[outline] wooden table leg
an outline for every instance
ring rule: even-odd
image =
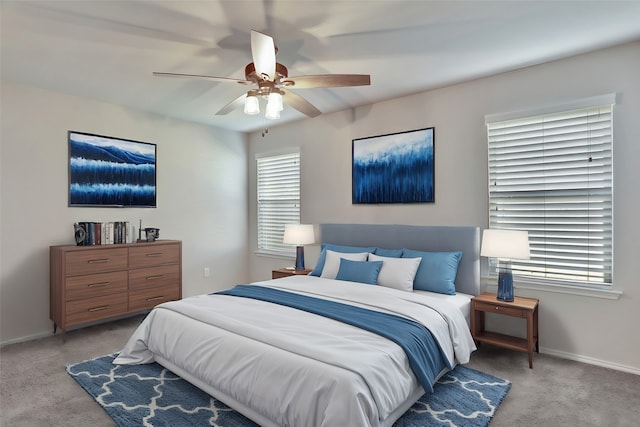
[[[527,316],[527,341],[529,360],[529,366],[531,370],[533,366],[533,361],[534,329],[533,312],[529,312]]]
[[[484,311],[479,311],[474,309],[472,303],[472,307],[470,319],[470,326],[472,335],[474,338],[474,342],[477,348],[479,348],[481,343],[475,340],[475,336],[479,335],[485,329],[484,322]]]
[[[536,353],[540,354],[539,353],[539,339],[538,318],[538,308],[536,307],[533,314],[535,341]]]

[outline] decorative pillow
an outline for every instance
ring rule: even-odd
[[[403,258],[410,258],[421,257],[422,259],[414,280],[414,289],[434,292],[451,295],[455,295],[455,281],[459,262],[462,256],[462,252],[427,252],[403,249]]]
[[[340,261],[340,266],[335,280],[342,280],[363,283],[371,285],[375,285],[377,281],[380,272],[383,265],[382,261],[369,262],[363,261],[353,261],[342,258]]]
[[[399,258],[379,256],[376,254],[369,254],[368,261],[382,261],[383,263],[381,270],[378,276],[378,285],[397,289],[409,292],[412,292],[414,287],[414,278],[421,262],[421,258]]]
[[[324,264],[324,267],[320,276],[324,278],[335,279],[339,269],[340,265],[340,261],[342,258],[353,261],[366,261],[368,256],[368,252],[354,253],[347,253],[335,252],[331,250],[326,250],[326,256]]]
[[[401,258],[403,254],[403,249],[391,249],[381,248],[377,247],[374,253],[377,255],[385,257],[397,258]]]
[[[359,253],[364,252],[371,253],[375,252],[376,247],[359,247],[338,245],[326,243],[321,244],[321,252],[317,261],[316,265],[312,271],[309,275],[314,276],[321,276],[324,266],[326,254],[326,250],[331,250],[336,252],[347,253]]]

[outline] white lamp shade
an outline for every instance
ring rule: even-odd
[[[259,102],[258,97],[254,94],[248,94],[245,99],[244,112],[245,114],[250,115],[254,115],[259,113],[260,111]]]
[[[269,94],[268,99],[268,103],[273,103],[274,107],[272,108],[277,108],[279,112],[283,110],[283,98],[282,94],[278,91],[273,91]]]
[[[481,248],[481,256],[488,257],[508,259],[530,259],[530,251],[527,231],[494,229],[486,229],[483,233]]]
[[[315,243],[314,229],[313,225],[301,224],[286,224],[284,232],[283,243],[287,244],[300,245],[298,246]]]
[[[276,92],[271,92],[268,97],[268,101],[266,107],[265,118],[270,119],[276,119],[280,118],[280,111],[282,111],[283,107],[282,95]]]

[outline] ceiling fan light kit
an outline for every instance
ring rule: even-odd
[[[289,77],[287,68],[275,60],[277,49],[271,36],[252,30],[251,35],[251,48],[253,61],[245,66],[245,80],[221,77],[173,73],[167,73],[153,72],[154,76],[193,78],[211,80],[221,82],[232,82],[243,85],[257,85],[258,89],[252,89],[226,105],[215,114],[223,116],[244,103],[244,113],[248,115],[255,115],[260,113],[259,98],[266,98],[265,119],[279,119],[284,103],[310,117],[316,117],[322,113],[304,98],[288,89],[293,88],[322,88],[370,85],[370,75],[354,74],[336,74]]]

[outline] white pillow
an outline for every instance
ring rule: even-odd
[[[378,277],[378,285],[397,289],[405,291],[412,292],[414,279],[421,262],[422,258],[400,258],[384,257],[373,254],[369,254],[368,261],[384,261]]]
[[[353,261],[367,261],[368,252],[358,253],[344,253],[326,250],[326,254],[325,263],[320,277],[332,279],[335,279],[339,269],[340,265],[340,259],[342,258]]]

